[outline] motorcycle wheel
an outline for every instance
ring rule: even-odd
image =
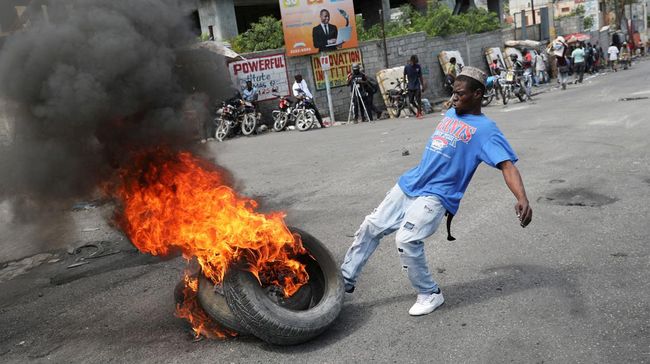
[[[405,105],[403,100],[396,97],[395,97],[391,99],[391,103],[389,107],[387,108],[389,112],[392,117],[397,118],[401,115],[402,110],[404,109]]]
[[[518,84],[515,86],[517,87],[516,91],[516,95],[520,102],[525,102],[526,98],[525,86],[524,82],[520,80]]]
[[[255,128],[257,124],[257,119],[254,114],[250,113],[244,115],[241,125],[241,130],[243,135],[248,136],[252,134],[255,130]]]
[[[503,102],[504,105],[506,105],[508,101],[506,98],[506,94],[505,90],[501,87],[500,87],[499,91],[501,95]]]
[[[391,114],[396,118],[398,118],[400,116],[403,106],[400,106],[400,103],[397,101],[393,101],[390,108],[391,110]]]
[[[518,93],[517,91],[517,95],[516,95],[520,102],[525,102],[526,100],[526,96],[525,92],[521,87]]]
[[[309,130],[312,126],[314,122],[315,116],[312,110],[305,110],[300,113],[296,119],[296,128],[300,131],[304,131]]]
[[[483,96],[482,101],[481,103],[482,107],[488,106],[491,102],[493,99],[495,95],[494,91],[492,89],[492,91],[488,93],[489,94]]]
[[[216,138],[218,141],[222,141],[226,139],[230,133],[230,129],[231,129],[227,122],[223,120],[221,120],[217,128],[216,133]]]
[[[506,89],[502,91],[503,101],[503,105],[507,105],[508,102],[511,97],[512,97],[510,88],[508,86]]]
[[[277,132],[283,131],[286,128],[288,120],[288,114],[284,112],[280,112],[276,114],[274,114],[274,119],[273,130]]]

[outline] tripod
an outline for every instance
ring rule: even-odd
[[[357,108],[360,101],[364,115],[361,117],[365,116],[366,120],[371,121],[363,98],[360,90],[360,86],[355,79],[352,85],[352,89],[348,117],[347,124],[349,124],[352,118],[355,117],[355,123],[356,121],[356,117],[358,114]],[[355,98],[357,98],[358,102],[355,106]]]

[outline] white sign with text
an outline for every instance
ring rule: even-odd
[[[275,88],[280,95],[289,95],[289,87],[287,75],[286,60],[284,54],[272,55],[232,62],[228,64],[231,79],[234,86],[240,91],[244,89],[247,81],[251,81],[254,87],[258,89],[259,96],[258,101],[267,100],[275,97],[272,93]]]

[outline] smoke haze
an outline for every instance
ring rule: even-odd
[[[0,108],[3,99],[17,106],[11,117],[15,121],[13,141],[0,147],[0,203],[11,202],[10,213],[0,213],[0,218],[32,223],[41,220],[45,223],[61,217],[61,206],[70,207],[71,201],[88,198],[111,173],[131,147],[166,144],[174,148],[192,149],[197,135],[197,126],[183,121],[183,105],[189,97],[180,86],[174,49],[192,42],[188,12],[175,0],[86,0],[70,2],[57,11],[64,14],[50,23],[33,24],[25,30],[11,35],[0,51]],[[197,113],[206,115],[208,104],[204,102],[205,109]]]

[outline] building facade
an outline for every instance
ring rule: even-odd
[[[188,0],[195,3],[196,9],[193,13],[195,18],[195,23],[199,23],[200,33],[208,35],[211,39],[220,40],[227,40],[248,29],[253,22],[265,15],[272,15],[280,20],[280,11],[279,0]],[[390,14],[390,9],[406,4],[410,4],[416,8],[424,10],[428,5],[428,0],[354,0],[355,11],[363,15],[366,24],[375,24],[380,21],[379,13],[380,9],[388,21]],[[481,7],[498,14],[500,19],[503,19],[503,0],[442,0],[443,3],[453,9],[455,13],[463,12],[473,7]]]

